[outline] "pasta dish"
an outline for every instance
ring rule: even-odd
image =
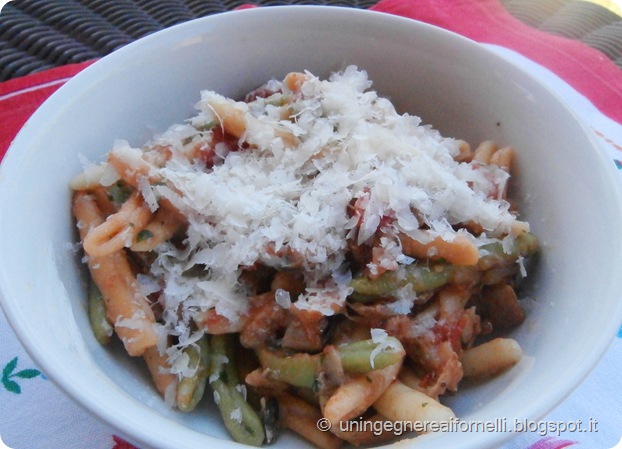
[[[378,444],[396,437],[392,431],[344,430],[343,424],[352,420],[443,422],[454,418],[453,410],[442,404],[442,395],[455,393],[464,378],[488,378],[514,366],[523,354],[518,342],[500,335],[523,321],[525,315],[516,291],[527,272],[527,260],[538,251],[538,242],[527,222],[520,220],[509,191],[515,149],[488,140],[475,144],[444,136],[412,114],[398,114],[393,104],[373,91],[366,72],[351,65],[323,80],[308,72],[292,72],[282,80],[270,80],[238,101],[203,90],[194,117],[165,131],[139,147],[118,139],[102,163],[84,162],[84,171],[72,180],[74,214],[90,276],[89,315],[95,337],[102,345],[117,337],[129,355],[144,360],[158,392],[170,406],[187,413],[213,398],[234,441],[257,446],[275,441],[281,429],[289,429],[321,448],[336,448],[343,444]]]

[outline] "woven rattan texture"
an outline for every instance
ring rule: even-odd
[[[80,62],[103,56],[141,37],[182,22],[212,14],[227,11],[248,3],[264,6],[291,4],[310,4],[344,6],[358,8],[369,8],[378,0],[153,0],[14,0],[4,7],[0,16],[0,81],[6,80],[65,64]],[[555,34],[580,40],[603,52],[622,68],[622,18],[599,6],[578,0],[501,0],[510,13],[531,26]]]

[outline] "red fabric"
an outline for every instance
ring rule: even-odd
[[[114,445],[112,449],[139,449],[134,446],[121,438],[115,435],[113,435],[113,439]]]
[[[583,43],[537,30],[523,23],[511,15],[498,0],[409,0],[382,0],[371,9],[415,19],[450,30],[479,42],[495,44],[514,50],[532,60],[549,69],[586,97],[605,115],[622,124],[622,71],[607,56]]]
[[[455,32],[479,42],[496,44],[511,49],[548,68],[589,99],[601,112],[617,122],[622,123],[622,70],[616,67],[607,56],[580,42],[552,35],[533,29],[511,16],[498,0],[381,0],[372,10],[394,14],[426,22]],[[0,159],[19,130],[34,111],[41,105],[43,101],[71,77],[93,62],[70,65],[0,83]]]
[[[11,142],[27,120],[42,103],[68,80],[94,61],[89,61],[84,63],[67,65],[0,83],[0,122],[2,126],[0,133],[0,161]]]

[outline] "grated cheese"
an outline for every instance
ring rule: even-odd
[[[172,156],[161,166],[153,166],[148,177],[159,181],[151,184],[144,177],[139,187],[148,205],[155,211],[158,199],[166,199],[186,216],[189,225],[183,247],[165,243],[156,248],[157,257],[149,273],[163,288],[159,301],[163,307],[162,320],[167,334],[178,337],[179,347],[192,343],[192,321],[211,309],[235,324],[248,310],[248,292],[239,278],[242,269],[258,263],[281,269],[300,263],[305,272],[306,291],[297,298],[277,292],[277,303],[287,309],[294,301],[297,308],[315,310],[330,316],[343,305],[352,291],[348,284],[352,276],[346,265],[347,239],[355,237],[362,244],[374,236],[386,217],[392,221],[388,231],[423,238],[419,228],[426,226],[428,239],[439,236],[450,241],[455,235],[454,224],[473,222],[484,228],[478,243],[510,233],[516,220],[507,202],[498,196],[508,177],[500,168],[458,162],[453,159],[459,152],[459,141],[442,136],[415,116],[397,113],[393,105],[373,91],[366,72],[351,66],[323,81],[309,73],[299,92],[288,106],[292,118],[285,118],[274,96],[247,103],[236,102],[209,91],[202,91],[196,114],[186,125],[175,125],[150,144],[167,146]],[[188,156],[197,145],[209,144],[214,132],[197,129],[218,119],[213,105],[227,105],[245,116],[246,128],[240,140],[251,147],[236,152],[223,143],[216,145],[213,167],[198,158]],[[414,260],[403,255],[395,239],[381,239],[382,260],[368,267],[373,274],[378,268],[396,270]],[[117,140],[112,151],[131,168],[138,168],[143,151]],[[408,313],[415,299],[405,296],[394,304],[397,313]],[[170,354],[174,372],[183,372],[184,358]],[[270,89],[292,95],[282,83],[272,80]],[[347,211],[354,200],[356,212],[353,216]],[[96,176],[103,176],[103,169],[97,168]],[[107,172],[106,180],[115,179]],[[140,285],[153,285],[143,280]]]
[[[237,407],[231,411],[230,415],[230,419],[240,424],[242,423],[243,416],[241,407]]]
[[[371,331],[371,338],[374,343],[377,343],[377,345],[370,354],[370,364],[372,369],[375,369],[374,363],[375,357],[379,354],[384,351],[391,350],[395,350],[400,349],[396,345],[394,339],[389,338],[388,333],[384,329],[374,328]]]

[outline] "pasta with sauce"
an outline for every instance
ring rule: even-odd
[[[103,345],[116,333],[129,355],[143,358],[164,401],[184,412],[193,410],[210,391],[234,440],[255,446],[274,441],[280,427],[288,428],[322,448],[337,448],[345,441],[356,445],[380,443],[393,435],[342,431],[338,423],[349,420],[450,420],[455,414],[438,399],[448,392],[456,392],[462,378],[492,376],[516,364],[523,353],[515,341],[501,337],[478,346],[475,338],[519,325],[525,317],[516,290],[526,273],[526,260],[538,251],[538,240],[511,204],[508,186],[515,151],[486,140],[473,149],[467,142],[442,136],[415,116],[397,113],[392,103],[373,91],[366,73],[353,65],[322,80],[308,72],[288,74],[282,81],[272,80],[237,102],[210,91],[202,91],[197,115],[138,148],[117,140],[103,163],[90,165],[72,181],[73,209],[93,286],[89,296],[92,327]],[[322,432],[315,424],[322,417],[332,424],[331,432]]]

